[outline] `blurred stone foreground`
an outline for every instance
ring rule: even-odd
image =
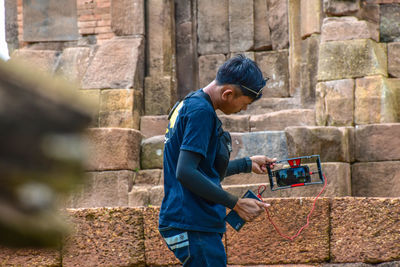
[[[91,120],[89,114],[90,104],[83,101],[75,95],[75,88],[68,83],[34,71],[30,65],[0,61],[0,210],[0,244],[10,246],[54,246],[59,244],[61,236],[67,234],[68,228],[63,218],[56,212],[57,200],[61,195],[71,191],[76,183],[81,181],[83,173],[83,150],[81,133]]]

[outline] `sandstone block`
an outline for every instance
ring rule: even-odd
[[[124,89],[134,88],[139,90],[143,88],[144,53],[144,37],[138,37],[136,38],[123,38],[106,41],[100,46],[96,53],[87,70],[82,82],[82,87],[85,89],[107,89],[111,88]]]
[[[266,114],[254,115],[250,116],[250,129],[252,132],[261,131],[283,131],[286,127],[291,126],[311,126],[315,125],[315,114],[314,110],[308,109],[292,109],[288,110],[284,110]]]
[[[385,161],[383,162],[368,162],[356,163],[352,165],[352,186],[353,196],[362,197],[400,197],[400,170],[399,161]]]
[[[225,178],[222,183],[223,186],[234,185],[239,185],[260,184],[264,184],[268,182],[268,175],[266,174],[246,173],[240,173],[242,174],[238,174],[226,177]],[[245,193],[244,191],[243,194]],[[238,195],[241,196],[243,195]]]
[[[228,264],[275,264],[314,263],[326,261],[329,257],[329,199],[321,199],[317,201],[316,208],[310,219],[309,227],[304,230],[292,243],[284,239],[277,234],[274,229],[268,221],[267,215],[262,215],[254,221],[245,225],[238,233],[229,226],[226,234],[227,240]],[[313,199],[309,198],[300,199],[266,199],[272,205],[268,209],[272,219],[277,225],[282,232],[290,236],[295,235],[298,230],[305,224],[305,219],[311,208]]]
[[[56,71],[59,74],[63,76],[68,80],[77,84],[80,85],[83,77],[89,65],[90,58],[92,51],[89,47],[71,47],[63,50]]]
[[[86,170],[90,171],[117,170],[134,170],[140,166],[140,145],[142,137],[139,131],[131,129],[115,128],[92,128],[87,131],[88,147],[89,152]]]
[[[390,123],[386,124],[376,124],[357,126],[355,130],[355,156],[357,161],[381,161],[400,160],[400,140],[399,136],[400,128],[400,123],[395,123],[391,124]]]
[[[163,175],[163,170],[159,169],[149,169],[147,170],[141,170],[137,172],[136,173],[134,179],[134,184],[135,186],[140,185],[160,185],[162,181],[161,182],[161,178]]]
[[[141,150],[141,168],[144,169],[150,169],[159,168],[159,169],[163,168],[163,161],[164,139],[164,135],[160,136],[156,136],[145,139],[142,141]]]
[[[301,41],[301,50],[300,81],[300,98],[303,105],[309,106],[313,106],[315,102],[315,91],[316,85],[318,81],[318,64],[319,60],[320,40],[320,35],[312,35],[306,39]]]
[[[323,82],[318,83],[316,87],[316,106],[315,104],[316,122],[318,126],[352,126],[354,121],[354,90],[355,84],[353,79],[345,79],[343,80],[339,80]]]
[[[198,52],[200,55],[213,54],[225,54],[229,52],[229,0],[214,1],[212,0],[205,0],[197,2],[197,20]]]
[[[99,115],[100,119],[99,121],[100,127],[111,127],[130,128],[139,129],[141,111],[142,107],[142,92],[138,90],[124,89],[112,89],[108,90],[101,90],[100,99],[100,113]]]
[[[23,49],[19,49],[14,51],[11,55],[10,61],[16,60],[22,62],[22,64],[27,64],[27,67],[32,68],[45,72],[49,74],[53,74],[59,54],[57,51],[49,50],[35,50]]]
[[[144,105],[145,115],[163,115],[168,114],[173,105],[172,101],[173,102],[175,98],[173,90],[173,84],[171,76],[166,76],[156,77],[157,76],[152,77],[150,76],[145,78],[145,84]]]
[[[33,248],[18,248],[0,247],[0,261],[3,266],[61,266],[61,251],[55,249]]]
[[[356,79],[355,96],[355,123],[358,124],[385,123],[397,122],[398,117],[399,105],[396,98],[400,88],[400,80],[396,79],[387,79],[381,76],[375,76],[371,77],[367,77]]]
[[[142,116],[140,120],[140,130],[143,135],[147,138],[149,138],[157,135],[161,135],[165,134],[169,121],[168,120],[168,116],[166,115],[162,115],[158,116]]]
[[[175,257],[174,255],[168,248],[161,236],[158,230],[158,220],[159,208],[153,207],[149,207],[144,210],[143,214],[144,222],[144,229],[145,245],[146,249],[145,252],[146,264],[154,266],[168,265],[171,266],[176,264],[177,265],[180,263]]]
[[[152,206],[161,206],[164,195],[164,187],[161,185],[157,186],[155,186],[150,188],[149,192],[151,197],[150,198],[150,203],[148,203]]]
[[[263,97],[285,97],[289,96],[289,86],[288,51],[283,49],[282,51],[260,52],[255,53],[255,60],[257,64],[260,68],[264,76],[270,78],[263,90]]]
[[[259,155],[266,155],[271,158],[283,159],[287,158],[287,148],[286,141],[285,132],[281,131],[260,131],[262,132],[242,133],[231,133],[232,141],[232,148],[231,159],[236,159],[248,156]]]
[[[397,3],[391,3],[389,4],[385,4],[380,6],[380,42],[395,42],[400,41],[400,5]]]
[[[327,185],[324,191],[321,195],[321,197],[337,197],[352,196],[352,191],[351,168],[349,163],[330,162],[326,162],[321,164],[322,171],[325,176],[327,181]],[[321,185],[315,185],[299,187],[289,189],[281,190],[281,197],[315,197],[319,194],[323,187],[322,183]],[[309,164],[310,170],[317,170],[316,164]],[[312,176],[313,181],[319,181],[318,174]]]
[[[134,185],[128,195],[129,201],[129,206],[132,207],[147,207],[150,203],[150,190],[151,186],[147,185]]]
[[[391,76],[395,77],[400,78],[400,42],[391,42],[393,43],[388,43],[388,72]]]
[[[399,244],[400,240],[399,230],[400,226],[400,219],[398,211],[400,207],[399,199],[371,198],[337,198],[332,201],[330,218],[331,222],[331,236],[330,240],[331,262],[358,262],[373,263],[391,261],[399,258],[400,252]]]
[[[257,115],[263,113],[268,113],[282,110],[287,109],[300,109],[301,107],[300,103],[298,98],[262,98],[250,105],[249,105],[246,111],[242,111],[238,114],[244,114]]]
[[[74,224],[74,233],[66,238],[63,250],[62,266],[145,266],[145,243],[143,239],[143,220],[142,209],[136,208],[98,208],[96,209],[88,209],[68,210],[71,220]]]
[[[159,75],[175,76],[175,36],[174,13],[174,1],[168,0],[150,0],[145,1],[146,7],[146,33],[148,42],[146,44],[147,60],[146,65],[147,71],[147,75],[152,76],[161,76]]]
[[[354,159],[352,147],[354,143],[354,127],[322,127],[314,126],[303,127],[299,126],[297,127],[289,127],[285,129],[289,157],[293,157],[311,155],[320,155],[321,161],[324,162],[352,162]]]
[[[358,12],[357,17],[359,17],[359,18],[376,24],[379,25],[380,21],[380,5],[375,1],[361,1],[360,4],[361,9]]]
[[[270,32],[268,21],[269,14],[268,13],[267,2],[263,0],[254,0],[254,50],[270,50],[272,47]]]
[[[251,50],[254,46],[254,0],[229,0],[229,34],[230,52],[234,52],[245,51]]]
[[[289,25],[289,44],[290,42],[289,50],[289,69],[290,95],[294,95],[296,91],[300,88],[301,81],[300,77],[301,71],[301,56],[302,58],[301,49],[301,45],[302,41],[301,36],[301,0],[294,1],[288,1],[288,13]]]
[[[348,78],[352,78],[375,75],[382,75],[387,76],[387,65],[386,46],[368,39],[359,39],[361,40],[340,41],[336,41],[321,43],[319,52],[318,73],[318,81],[334,80]]]
[[[323,0],[323,8],[324,12],[328,15],[337,16],[341,16],[353,14],[360,10],[360,1],[358,0],[343,1],[339,0]]]
[[[248,132],[249,130],[249,122],[250,116],[246,115],[220,115],[218,116],[222,123],[223,127],[224,130],[230,132]]]
[[[268,11],[269,15],[268,20],[271,36],[272,46],[273,50],[279,50],[288,48],[289,43],[288,22],[288,6],[287,1],[273,0],[267,0]]]
[[[139,34],[144,35],[145,33],[145,28],[144,24],[145,20],[144,11],[144,0],[133,0],[135,1],[127,0],[112,0],[111,3],[111,26],[114,33],[118,36]]]
[[[219,55],[207,55],[201,56],[198,58],[199,70],[199,84],[200,88],[206,86],[216,78],[216,75],[219,67],[226,61],[226,57],[222,54],[217,54]]]
[[[134,171],[106,171],[104,172],[88,172],[86,175],[85,183],[75,192],[72,195],[69,207],[72,208],[84,208],[107,207],[117,207],[128,206],[128,195],[133,185]]]
[[[300,1],[301,9],[301,37],[304,39],[309,36],[316,33],[320,33],[321,32],[322,10],[322,4],[320,0],[302,0]]]
[[[348,40],[355,39],[372,39],[379,43],[379,32],[377,24],[372,23],[367,21],[359,20],[355,17],[329,17],[324,19],[322,26],[321,35],[321,42],[334,41]]]
[[[264,180],[262,183],[248,184],[239,184],[227,185],[223,185],[223,189],[231,194],[232,194],[238,197],[242,197],[248,190],[254,191],[252,192],[257,193],[260,186],[265,185],[266,185]],[[267,188],[267,189],[263,194],[263,198],[280,198],[281,196],[281,192],[279,191],[272,191]],[[231,226],[226,226],[229,227]]]

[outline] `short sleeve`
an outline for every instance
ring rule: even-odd
[[[186,123],[184,128],[184,132],[183,139],[180,150],[186,150],[198,153],[205,157],[206,157],[209,144],[211,136],[214,130],[215,120],[215,114],[208,110],[204,109],[197,109],[187,114],[186,119]]]

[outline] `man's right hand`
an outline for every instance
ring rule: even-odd
[[[255,219],[264,212],[266,207],[270,206],[270,205],[264,202],[255,199],[249,198],[242,198],[237,201],[237,202],[233,210],[236,211],[241,218],[248,222],[252,221]]]

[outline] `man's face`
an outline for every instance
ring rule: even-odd
[[[228,97],[225,102],[223,108],[222,106],[221,111],[228,115],[239,112],[242,110],[247,110],[247,106],[252,103],[253,99],[247,96],[241,95],[233,95],[229,97]]]

